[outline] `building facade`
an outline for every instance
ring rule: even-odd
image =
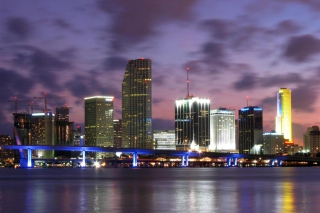
[[[277,94],[277,106],[276,127],[276,132],[280,134],[284,134],[284,138],[290,142],[292,142],[292,123],[291,102],[291,90],[290,90],[286,88],[280,88]]]
[[[73,132],[74,126],[74,122],[69,122],[69,107],[63,106],[65,107],[56,107],[55,122],[55,145],[74,145],[74,135],[73,137],[74,130]]]
[[[213,151],[227,151],[234,150],[236,149],[235,126],[235,111],[233,110],[229,110],[225,108],[220,108],[218,109],[210,110],[210,144],[209,149]]]
[[[210,100],[206,98],[201,98],[190,96],[175,101],[175,134],[176,146],[177,150],[207,150],[209,146],[210,140],[210,114],[209,116],[210,108]]]
[[[239,110],[239,120],[238,124],[239,128],[239,153],[252,154],[260,154],[262,145],[263,143],[263,112],[262,108],[255,106],[249,106],[243,108]]]
[[[123,80],[122,87],[122,147],[127,148],[152,148],[152,86],[152,64],[150,59],[137,59],[135,60],[129,60],[126,69]]]
[[[154,130],[153,134],[154,142],[155,149],[160,150],[176,150],[175,137],[175,131],[173,130]]]
[[[120,119],[118,120],[114,120],[114,147],[115,147],[119,148],[122,147],[122,120]]]
[[[113,96],[95,96],[91,97],[86,97],[85,100],[85,146],[90,146],[113,147],[113,137],[114,133],[113,128],[113,114],[114,106],[113,102],[114,98]]]
[[[315,157],[319,156],[320,144],[320,131],[318,126],[314,126],[307,128],[306,134],[302,135],[304,136],[304,150],[306,150],[306,152],[310,152],[311,154],[311,156]]]
[[[284,153],[284,135],[282,134],[277,133],[273,132],[263,133],[263,154],[280,155]]]

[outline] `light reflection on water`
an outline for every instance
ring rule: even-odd
[[[320,175],[320,168],[316,167],[309,168],[189,168],[147,169],[29,169],[0,169],[0,212],[23,212],[27,213],[48,212],[94,212],[98,213],[107,212],[235,212],[283,212],[287,213],[304,212],[317,212],[320,207],[320,185],[319,181]]]

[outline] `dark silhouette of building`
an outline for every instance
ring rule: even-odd
[[[55,145],[73,145],[73,136],[74,122],[69,122],[69,107],[56,107],[55,124]]]
[[[115,120],[113,121],[114,123],[114,147],[118,148],[122,147],[122,121],[120,118],[119,120]]]
[[[263,143],[263,112],[262,108],[255,106],[249,106],[243,108],[239,110],[239,120],[238,124],[239,130],[239,153],[254,154],[259,154],[261,150],[261,147]]]

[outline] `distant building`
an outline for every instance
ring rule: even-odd
[[[0,160],[7,160],[11,159],[11,162],[13,162],[14,154],[14,150],[4,149],[0,149]],[[14,144],[13,139],[14,138],[12,138],[8,135],[1,135],[0,133],[0,145],[12,145]]]
[[[56,107],[55,122],[55,145],[74,145],[73,139],[74,140],[73,132],[74,126],[74,122],[69,122],[69,107]]]
[[[307,133],[303,134],[303,147],[305,151],[310,152],[311,149],[311,145],[310,132],[315,131],[315,132],[319,131],[319,127],[317,126],[311,126],[313,127],[308,127],[306,132]]]
[[[239,110],[239,124],[238,122],[239,128],[239,153],[252,154],[260,154],[261,150],[261,147],[263,143],[263,112],[262,108],[255,106],[249,106],[243,108]]]
[[[210,141],[210,114],[209,116],[210,108],[210,100],[206,98],[201,98],[190,96],[175,101],[175,132],[176,148],[179,150],[204,150],[208,149]]]
[[[263,134],[263,154],[279,155],[284,153],[284,135],[282,134],[277,133],[273,132],[268,132]]]
[[[77,126],[76,131],[75,129],[73,133],[74,139],[73,138],[74,144],[74,146],[79,146],[83,146],[83,144],[81,145],[81,138],[82,134],[81,130],[81,126]]]
[[[308,128],[305,134],[304,135],[304,148],[306,151],[311,153],[311,156],[315,157],[319,155],[320,145],[320,131],[318,126],[313,126]]]
[[[114,123],[114,147],[120,148],[121,146],[122,148],[122,121],[120,118],[119,120],[115,120],[113,121]]]
[[[30,121],[31,123],[31,118],[32,114],[22,113],[15,113],[13,114],[14,118],[14,127],[16,130],[22,145],[31,145],[31,129],[32,127]],[[14,144],[17,144],[16,139],[14,136]]]
[[[47,113],[33,113],[30,118],[31,132],[30,137],[31,135],[31,145],[55,145],[55,138],[54,129],[55,115],[50,112],[45,112]],[[54,157],[54,151],[49,151],[37,150],[32,153],[37,157],[50,158]]]
[[[154,130],[153,133],[154,143],[155,149],[160,150],[176,150],[175,139],[175,130]]]
[[[152,145],[152,72],[151,59],[137,59],[135,60],[129,60],[126,69],[123,80],[122,87],[122,147],[127,148],[153,148]]]
[[[220,108],[218,109],[210,110],[210,144],[209,149],[215,151],[219,151],[236,150],[235,127],[235,111],[233,110],[229,110],[225,108]]]
[[[114,96],[94,96],[92,97],[86,97],[85,100],[85,146],[90,146],[113,147],[114,132],[113,128],[113,117],[114,111],[113,104]],[[95,156],[98,158],[102,158],[103,153],[99,153]]]
[[[286,88],[280,88],[278,93],[277,94],[277,106],[276,127],[276,132],[280,134],[284,134],[284,138],[290,142],[292,142],[292,125],[291,100],[291,90],[290,90]]]

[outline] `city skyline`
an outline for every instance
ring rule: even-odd
[[[286,87],[292,90],[292,116],[293,142],[302,145],[303,134],[309,126],[319,125],[320,101],[317,93],[320,68],[319,56],[320,52],[320,23],[316,21],[320,16],[320,3],[316,0],[305,1],[299,0],[290,0],[283,2],[272,0],[249,0],[244,2],[234,1],[223,2],[190,0],[182,1],[167,2],[153,1],[141,1],[137,3],[122,1],[97,1],[79,3],[60,1],[54,3],[38,1],[29,2],[1,1],[0,30],[0,72],[1,78],[0,105],[2,109],[0,113],[0,133],[12,135],[12,114],[15,109],[14,103],[8,101],[18,96],[18,100],[35,102],[34,110],[38,112],[44,108],[44,100],[34,100],[33,96],[42,96],[45,91],[52,97],[48,101],[48,109],[52,110],[57,106],[70,105],[70,120],[75,122],[75,126],[84,126],[84,97],[109,94],[115,96],[115,119],[121,119],[121,82],[128,59],[151,58],[153,63],[153,113],[153,129],[174,129],[174,102],[186,94],[186,67],[190,67],[190,93],[196,96],[211,99],[211,109],[222,107],[237,110],[247,105],[246,96],[249,96],[249,104],[263,108],[264,118],[264,133],[274,130],[276,111],[276,94],[279,88]],[[27,102],[18,102],[18,112],[26,111],[28,106]],[[140,9],[148,12],[139,13]]]

